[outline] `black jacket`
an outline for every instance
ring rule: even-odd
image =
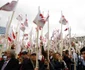
[[[18,60],[14,58],[11,58],[7,64],[4,70],[18,70],[19,64]],[[1,61],[0,62],[0,70],[1,70],[2,67],[4,63],[4,60],[3,60]]]
[[[56,60],[52,60],[50,63],[50,70],[61,70],[65,68],[64,63],[62,62],[60,62]]]
[[[22,63],[22,70],[34,70],[33,64],[32,63],[30,59],[26,60]],[[39,61],[38,60],[39,64],[39,70],[45,70],[46,67],[45,66],[43,62]]]
[[[84,60],[79,59],[78,62],[77,66],[77,70],[85,70],[85,64],[84,66],[82,61]]]

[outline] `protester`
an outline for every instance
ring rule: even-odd
[[[9,50],[7,50],[4,55],[5,58],[1,61],[0,62],[0,70],[18,70],[19,63],[17,59],[16,60],[15,55],[13,51]]]
[[[81,56],[78,61],[78,63],[77,70],[85,70],[85,47],[84,47],[80,50]],[[82,56],[82,60],[81,58]]]
[[[23,62],[22,62],[20,70],[45,70],[45,66],[44,63],[39,60],[38,61],[39,64],[37,65],[40,67],[36,68],[36,53],[32,53],[30,56],[30,58],[24,57],[23,58]],[[22,54],[25,56],[27,56],[27,53]]]
[[[69,56],[69,52],[70,51],[66,50],[64,56],[63,55],[63,60],[64,60],[69,70],[71,70],[71,64],[75,62],[72,62],[71,58]]]
[[[50,61],[50,66],[51,64],[50,69],[51,70],[64,70],[65,66],[64,67],[64,63],[60,54],[58,53],[54,53],[53,56],[53,60]]]
[[[22,70],[27,70],[28,69],[28,65],[29,59],[28,52],[27,51],[23,51],[22,53],[21,51],[21,55],[19,59],[21,59],[21,63],[19,65],[19,69]]]

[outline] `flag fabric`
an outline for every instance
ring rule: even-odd
[[[18,15],[18,17],[16,18],[18,21],[22,21],[23,20],[22,15]]]
[[[49,32],[48,34],[48,31],[45,35],[46,38],[48,39]]]
[[[57,30],[54,30],[52,34],[52,38],[55,37],[59,35],[59,29],[55,29]]]
[[[8,37],[8,41],[11,42],[12,42],[12,27],[9,28]]]
[[[45,43],[46,42],[46,38],[45,38],[42,36],[40,36],[40,40]]]
[[[28,26],[28,19],[26,18],[24,22],[24,24],[27,28]]]
[[[41,42],[43,39],[43,37],[41,35],[40,38]]]
[[[43,42],[46,42],[46,38],[43,38]]]
[[[26,13],[26,18],[24,22],[24,24],[27,28],[28,26],[28,22],[27,15]]]
[[[25,27],[23,23],[21,23],[20,29],[24,32],[25,31]]]
[[[59,29],[57,29],[53,31],[51,39],[52,40],[55,42],[59,41],[61,38],[61,33]]]
[[[25,37],[29,35],[28,34],[24,34]]]
[[[69,30],[69,28],[67,28],[63,31],[65,31]]]
[[[39,30],[43,29],[41,28],[43,27],[39,27]]]
[[[39,27],[34,28],[36,29],[36,31],[40,30],[37,28]]]
[[[69,32],[68,34],[65,36],[69,36]]]
[[[28,49],[31,45],[31,42],[28,42],[27,45]]]
[[[60,32],[57,37],[58,40],[62,39],[61,38],[61,32]]]
[[[55,34],[59,34],[59,29],[57,29],[53,31],[54,36]]]
[[[28,27],[28,19],[25,19],[24,25],[27,27]]]
[[[41,12],[40,13],[38,17],[38,19],[41,23],[45,23],[45,18]]]
[[[43,19],[44,18],[43,14],[40,13],[40,17]]]
[[[40,14],[42,19],[40,21],[44,23],[46,23],[47,20],[48,22],[49,14],[45,17],[44,18],[43,14]]]
[[[61,24],[66,25],[68,22],[64,16],[63,14],[60,19],[59,23],[63,23]]]
[[[49,13],[46,17],[45,22],[48,20],[49,17]]]
[[[12,33],[13,39],[17,38],[16,37],[15,33],[14,32],[13,30]]]
[[[17,2],[18,1],[12,1],[10,4],[9,2],[4,5],[1,7],[0,6],[0,10],[9,11],[13,11],[15,9]]]
[[[0,25],[0,34],[5,34],[6,32],[6,28],[5,27],[1,27]]]
[[[11,26],[10,29],[8,33],[8,41],[11,42],[15,40],[16,36],[16,35],[13,30]]]
[[[45,23],[45,19],[42,13],[39,11],[33,22],[39,27],[42,27],[42,29]]]
[[[28,37],[26,37],[25,40],[28,40]]]
[[[8,41],[11,42],[13,41],[10,36],[9,38],[8,36]]]
[[[36,27],[36,29],[35,27],[36,31],[41,30],[43,28],[41,27]]]
[[[28,34],[27,34],[22,35],[24,36],[24,40],[28,40]]]

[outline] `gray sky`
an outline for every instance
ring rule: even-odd
[[[40,6],[41,11],[44,11],[44,13],[48,13],[47,12],[49,9],[49,13],[50,17],[49,19],[50,27],[50,35],[55,28],[58,29],[60,29],[60,25],[59,21],[61,16],[61,10],[68,21],[69,22],[69,26],[71,26],[72,30],[72,35],[75,35],[75,33],[77,37],[78,36],[85,35],[85,9],[84,11],[85,7],[85,3],[84,5],[85,1],[83,0],[19,0],[19,2],[16,8],[16,10],[12,24],[15,26],[17,25],[17,21],[16,19],[17,15],[22,14],[24,18],[25,13],[26,14],[28,15],[28,21],[30,28],[33,27],[35,27],[35,24],[33,22],[34,19],[37,14],[38,10],[38,6]],[[10,12],[0,11],[0,26],[6,26],[7,21],[8,17],[10,17],[12,13],[13,12]],[[13,1],[11,0],[0,0],[0,7],[6,3],[9,2]],[[47,31],[47,25],[46,23],[43,29],[44,35]],[[68,26],[63,26],[63,30],[64,29]],[[67,32],[64,32],[65,35]]]

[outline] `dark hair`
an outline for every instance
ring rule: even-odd
[[[66,49],[65,54],[69,54],[69,51],[67,50]]]
[[[31,56],[36,56],[36,53],[32,53]]]
[[[4,53],[8,54],[6,53],[9,52],[11,58],[15,58],[16,54],[15,55],[15,51],[11,50],[8,50]]]
[[[53,54],[53,59],[56,60],[56,54],[60,55],[61,54],[57,52]]]
[[[25,55],[29,52],[24,51],[20,53],[23,55]]]
[[[15,45],[13,44],[11,47],[11,49],[15,49]]]
[[[81,54],[84,50],[85,52],[85,47],[83,47],[80,51]]]

